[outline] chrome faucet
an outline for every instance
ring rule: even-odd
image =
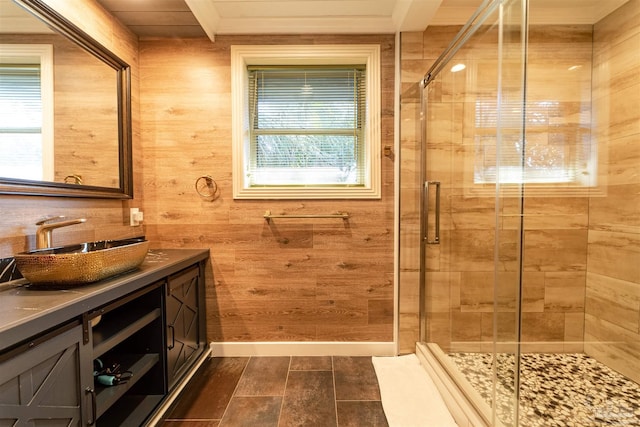
[[[42,249],[52,247],[52,230],[54,229],[82,223],[86,222],[86,218],[82,218],[65,220],[66,216],[55,216],[46,218],[37,222],[36,225],[39,226],[36,232],[36,249]]]

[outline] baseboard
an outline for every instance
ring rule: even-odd
[[[212,357],[235,357],[258,356],[396,356],[395,342],[213,342],[210,344]]]

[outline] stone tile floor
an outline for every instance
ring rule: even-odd
[[[289,427],[294,426],[317,427],[383,427],[388,426],[382,407],[379,388],[371,357],[359,357],[327,356],[323,357],[229,357],[208,359],[196,374],[167,414],[163,427]]]
[[[527,353],[522,355],[520,370],[520,425],[528,427],[578,427],[609,426],[640,427],[640,385],[630,380],[587,355],[578,353],[568,354]],[[449,357],[453,360],[459,370],[490,406],[493,398],[493,358],[491,353],[450,353]],[[509,354],[498,354],[496,375],[498,380],[496,392],[497,410],[498,417],[507,425],[513,425],[513,409],[515,358]]]

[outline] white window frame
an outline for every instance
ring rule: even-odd
[[[380,45],[237,45],[231,47],[232,132],[233,194],[234,199],[377,199],[381,198],[380,113]],[[252,65],[362,65],[366,65],[366,91],[367,101],[365,127],[364,186],[322,186],[304,185],[268,187],[251,187],[246,176],[250,158],[248,102],[248,77],[247,66]]]
[[[42,180],[47,181],[54,181],[54,78],[53,45],[49,44],[0,44],[0,62],[7,63],[40,64],[41,78],[41,90],[42,112],[43,113],[41,134],[42,150]]]

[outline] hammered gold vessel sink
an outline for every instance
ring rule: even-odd
[[[138,267],[143,261],[148,251],[149,243],[142,237],[128,239],[91,242],[53,248],[39,249],[15,255],[16,264],[23,277],[33,284],[44,284],[60,286],[77,285],[85,284],[101,280]]]

